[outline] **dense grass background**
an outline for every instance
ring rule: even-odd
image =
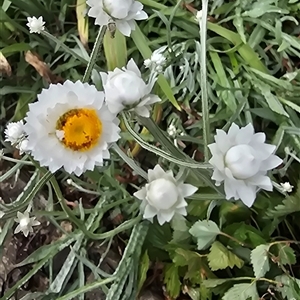
[[[300,298],[299,271],[299,229],[300,193],[298,189],[300,140],[300,77],[299,73],[300,51],[299,0],[240,0],[234,1],[210,0],[208,14],[207,59],[209,110],[209,141],[213,139],[215,129],[222,128],[227,130],[232,122],[242,125],[252,122],[257,131],[265,131],[269,142],[278,145],[277,153],[284,159],[285,165],[274,172],[272,179],[277,185],[288,180],[295,188],[289,197],[276,190],[272,193],[261,192],[251,210],[238,202],[225,202],[215,189],[199,176],[209,177],[205,172],[186,174],[188,181],[201,187],[189,202],[187,222],[179,222],[162,226],[140,222],[139,204],[130,196],[144,180],[135,175],[123,160],[131,165],[131,161],[125,154],[121,159],[117,152],[107,165],[88,174],[79,179],[71,176],[75,184],[71,186],[66,183],[68,176],[62,172],[53,177],[43,169],[36,169],[20,164],[1,164],[1,191],[7,213],[1,221],[0,252],[2,257],[8,256],[11,241],[19,248],[8,271],[3,274],[2,299],[90,299],[101,299],[100,290],[106,294],[106,299],[119,300],[135,299],[141,290],[157,288],[168,299],[221,299],[226,300],[285,299]],[[144,171],[158,163],[178,173],[178,164],[143,150],[136,141],[139,137],[150,144],[160,147],[177,159],[187,159],[184,153],[198,161],[203,161],[203,131],[201,93],[200,62],[201,49],[198,22],[195,18],[196,11],[201,9],[201,1],[141,0],[149,16],[148,20],[138,23],[131,37],[126,39],[118,33],[114,39],[107,34],[91,80],[100,90],[101,84],[97,71],[123,67],[130,58],[134,58],[146,77],[150,72],[143,67],[143,61],[156,49],[166,46],[167,66],[155,89],[164,101],[153,109],[153,121],[141,119],[135,125],[136,134],[127,131],[134,125],[123,122],[122,138],[119,145]],[[82,79],[99,28],[84,16],[87,8],[84,0],[71,1],[63,0],[2,0],[0,11],[0,32],[1,64],[0,107],[1,133],[7,122],[21,120],[40,91],[51,83],[58,83],[68,79],[74,81]],[[203,220],[208,216],[218,224],[223,233],[208,251],[197,251],[196,241],[187,233],[190,226],[199,220]],[[12,232],[16,212],[24,210],[32,201],[35,215],[44,223],[36,234],[27,240],[20,235],[13,237]],[[28,16],[43,16],[48,33],[40,35],[30,34],[26,25]],[[176,147],[165,131],[172,123],[177,127]],[[18,154],[4,142],[2,135],[1,142],[7,157],[19,158]],[[18,186],[23,179],[24,186],[11,197],[6,197],[10,184]],[[256,277],[254,265],[264,268],[262,278]],[[20,274],[12,276],[17,269]]]

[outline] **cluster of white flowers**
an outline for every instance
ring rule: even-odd
[[[29,111],[25,118],[26,124],[22,121],[8,124],[5,134],[6,140],[19,149],[21,153],[29,153],[43,166],[47,166],[52,173],[63,167],[67,173],[74,173],[78,176],[87,170],[93,170],[95,166],[102,166],[104,159],[110,159],[109,147],[120,139],[119,120],[116,115],[124,110],[132,111],[143,117],[149,117],[151,105],[162,100],[157,95],[151,94],[158,73],[162,73],[166,62],[164,52],[168,47],[161,47],[143,62],[145,67],[151,70],[150,79],[145,82],[139,69],[133,59],[129,60],[126,66],[104,73],[100,73],[104,91],[99,91],[92,85],[78,81],[74,83],[68,80],[63,84],[52,84],[38,95],[38,102],[29,105]],[[223,182],[226,199],[240,200],[248,207],[252,206],[260,189],[272,191],[273,186],[267,172],[281,164],[282,160],[274,154],[276,147],[265,143],[266,137],[264,133],[255,133],[252,123],[242,128],[233,123],[228,132],[217,130],[214,143],[209,145],[212,157],[209,161],[213,169],[212,178],[218,187]],[[161,225],[172,220],[175,215],[187,215],[185,198],[197,192],[197,187],[175,179],[172,171],[165,172],[158,164],[153,170],[148,170],[148,183],[141,189],[134,193],[134,196],[141,200],[141,209],[144,218],[152,221],[155,216]],[[135,20],[143,20],[148,17],[140,2],[133,0],[86,0],[89,7],[88,16],[95,18],[95,24],[110,28],[113,24],[124,36],[129,36],[135,27]],[[24,214],[18,213],[18,226],[15,232],[22,231],[26,237],[33,227],[40,224],[26,212]],[[28,17],[27,25],[32,33],[41,33],[45,28],[43,18]],[[170,137],[174,138],[178,131],[172,123],[167,130]],[[281,187],[284,192],[291,192],[293,187],[288,183],[282,183]],[[202,17],[202,10],[195,16],[199,22]]]
[[[152,54],[150,58],[145,60],[144,63],[145,67],[150,69],[154,71],[155,72],[160,73],[162,72],[166,62],[166,58],[163,53],[166,49],[168,47],[162,47],[162,48],[155,50]]]

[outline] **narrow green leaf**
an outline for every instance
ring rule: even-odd
[[[131,32],[131,37],[133,40],[136,46],[140,52],[144,59],[150,58],[152,53],[151,49],[148,47],[149,42],[142,32],[137,24],[135,24],[135,30]],[[177,102],[177,101],[174,96],[171,88],[165,77],[161,74],[158,78],[157,82],[164,93],[166,97],[174,106],[176,108],[181,112],[181,108]]]

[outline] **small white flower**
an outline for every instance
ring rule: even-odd
[[[292,191],[294,187],[295,186],[293,186],[288,182],[284,182],[286,183],[280,183],[281,187],[282,187],[282,191],[285,192],[289,193],[292,192]]]
[[[31,231],[32,234],[33,230],[32,226],[36,226],[42,224],[38,221],[34,219],[37,219],[34,217],[30,218],[29,216],[29,212],[25,210],[24,214],[20,212],[17,213],[17,218],[14,220],[19,223],[14,232],[16,234],[20,232],[24,232],[23,233],[26,238]]]
[[[272,191],[273,187],[270,179],[267,175],[267,171],[276,167],[282,163],[282,159],[273,154],[277,146],[264,143],[266,138],[265,133],[254,133],[254,129],[252,123],[240,129],[237,125],[233,123],[230,128],[227,134],[222,130],[217,130],[215,137],[215,143],[208,145],[213,157],[208,161],[213,165],[214,169],[212,179],[216,181],[216,185],[220,185],[224,180],[224,187],[227,201],[232,198],[236,200],[241,199],[243,203],[249,207],[253,205],[258,189],[263,189],[268,191]]]
[[[32,17],[27,17],[27,19],[28,23],[26,24],[29,28],[30,29],[30,33],[36,33],[40,34],[45,28],[44,23],[45,25],[45,23],[42,16],[38,17],[40,18]]]
[[[7,125],[7,127],[4,132],[5,134],[5,141],[8,141],[13,145],[17,144],[24,136],[24,124],[23,120],[16,122],[12,122]]]
[[[143,212],[143,218],[152,221],[154,216],[156,216],[160,225],[164,224],[166,222],[170,222],[175,214],[183,215],[187,215],[186,208],[187,204],[184,198],[190,196],[196,192],[198,189],[190,184],[184,184],[183,182],[179,182],[175,179],[172,171],[165,171],[157,164],[153,170],[148,170],[148,179],[149,183],[145,185],[142,189],[134,193],[134,196],[141,200],[142,200],[141,209]]]
[[[166,47],[161,47],[163,48],[154,51],[151,56],[150,59],[146,59],[144,62],[145,67],[153,70],[158,73],[161,73],[165,64],[166,60],[166,58],[162,53],[164,50],[165,52]]]
[[[25,119],[27,123],[24,126],[25,131],[28,135],[28,149],[33,157],[43,166],[48,166],[53,173],[62,167],[69,173],[74,173],[78,176],[87,170],[93,170],[95,166],[103,165],[103,161],[110,158],[109,147],[120,138],[119,134],[120,130],[118,126],[119,122],[115,115],[110,112],[104,102],[104,93],[96,90],[94,86],[78,81],[74,83],[68,80],[61,84],[51,84],[48,89],[44,89],[38,96],[38,101],[29,105],[29,111]]]
[[[91,17],[95,18],[95,24],[102,26],[107,25],[113,22],[115,23],[117,28],[122,34],[126,36],[130,36],[131,31],[135,29],[135,24],[134,20],[143,20],[148,18],[148,15],[143,10],[143,6],[140,2],[132,0],[87,0],[87,3],[90,7],[88,14]]]
[[[150,94],[156,79],[153,77],[147,85],[141,77],[141,73],[133,59],[131,59],[126,66],[121,69],[117,68],[113,71],[109,71],[108,74],[102,72],[100,73],[102,80],[107,104],[109,109],[112,113],[116,114],[125,109],[134,110],[136,114],[145,117],[150,117],[150,105],[162,100],[156,95]]]
[[[17,148],[18,148],[21,155],[24,153],[29,153],[30,151],[28,147],[28,139],[24,139],[18,144]]]
[[[177,133],[177,129],[175,125],[174,124],[170,124],[167,130],[167,132],[169,136],[174,138],[175,137]]]

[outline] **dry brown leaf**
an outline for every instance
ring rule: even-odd
[[[0,73],[4,73],[8,76],[12,76],[11,75],[12,72],[11,67],[7,60],[4,56],[0,50]]]
[[[39,74],[49,83],[59,83],[63,82],[62,78],[59,76],[53,74],[47,64],[42,61],[37,54],[34,53],[30,51],[27,51],[25,54],[25,58],[26,62],[27,62],[34,67]]]

